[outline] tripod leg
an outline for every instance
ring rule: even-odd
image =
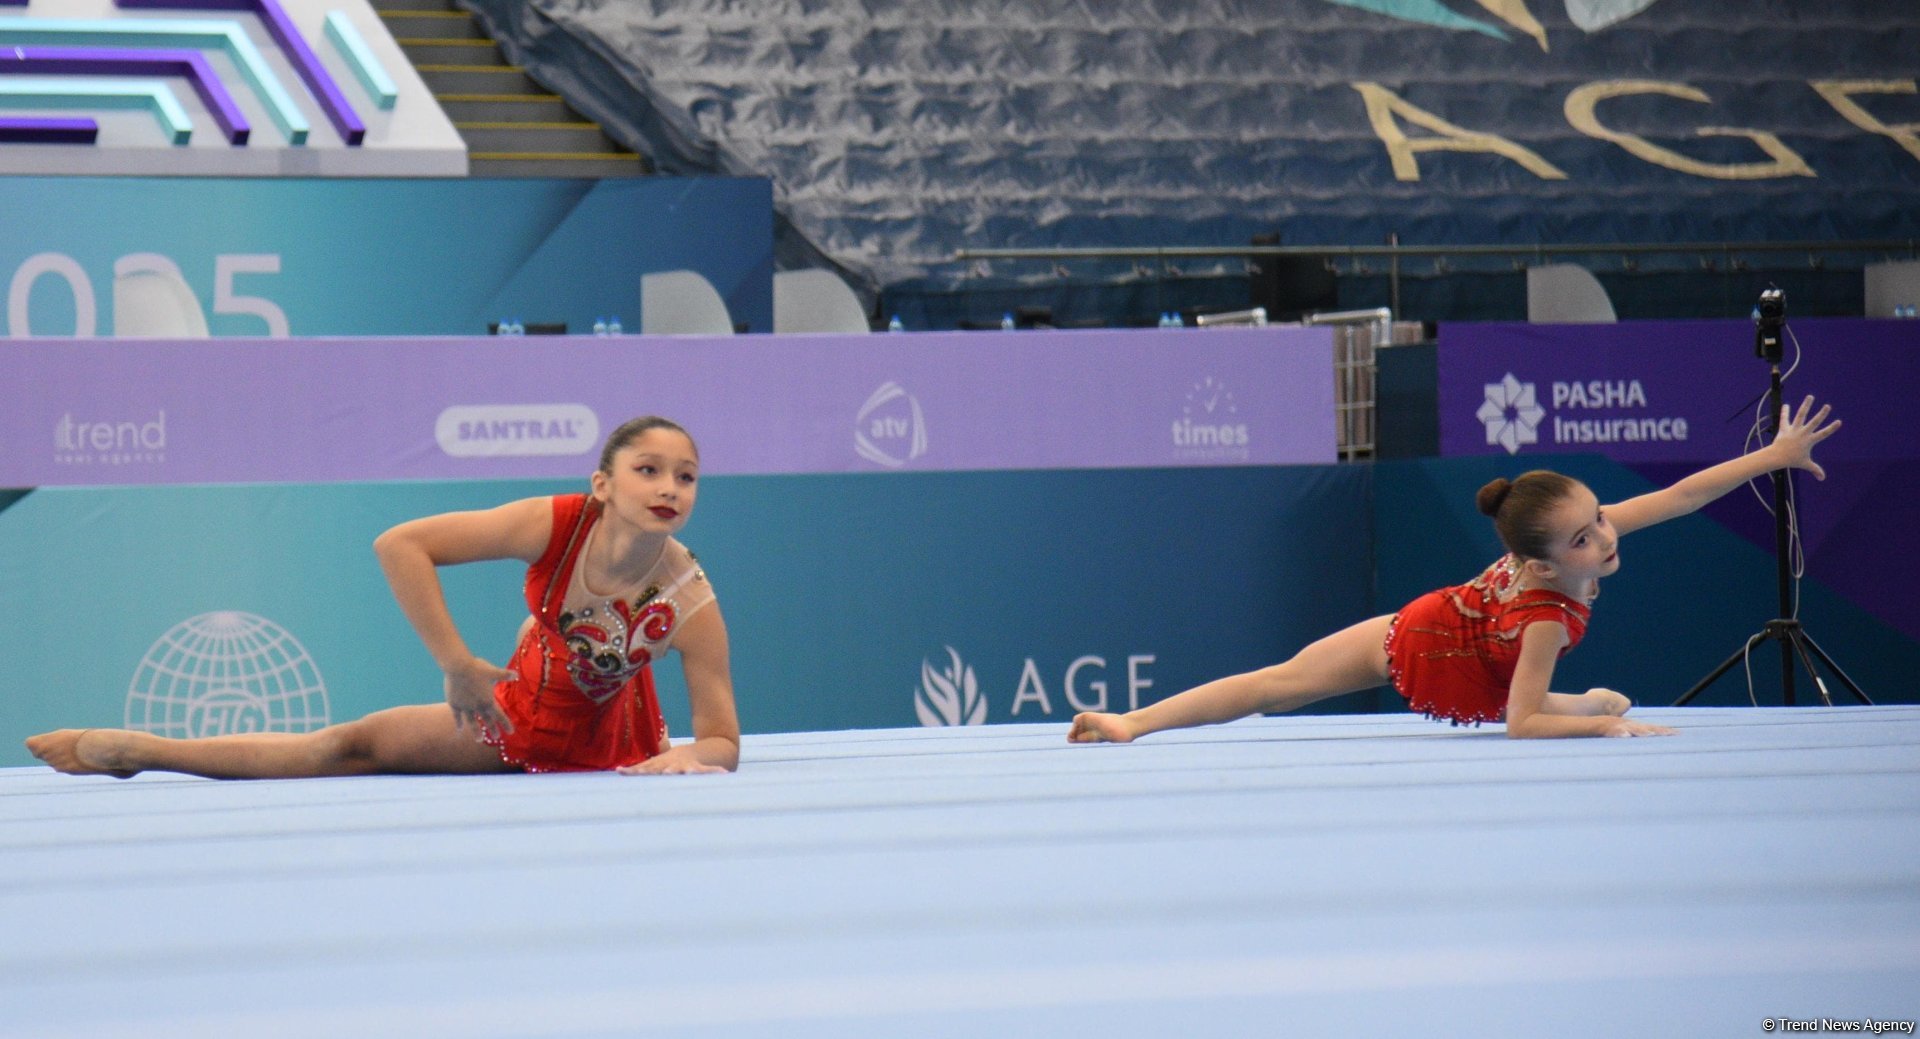
[[[1800,629],[1796,628],[1782,636],[1783,646],[1791,647],[1792,652],[1796,654],[1813,682],[1823,705],[1830,707],[1834,705],[1825,685],[1816,669],[1812,658],[1803,642],[1805,636]]]
[[[1844,672],[1818,644],[1811,636],[1802,630],[1801,639],[1807,648],[1827,667],[1855,698],[1865,705],[1873,705],[1873,703],[1853,680],[1848,677]]]
[[[1763,632],[1750,637],[1743,647],[1732,654],[1710,673],[1681,695],[1671,706],[1684,706],[1699,693],[1711,685],[1750,653],[1755,644],[1766,637],[1767,633]]]

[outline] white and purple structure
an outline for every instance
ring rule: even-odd
[[[0,173],[207,176],[461,176],[467,172],[466,148],[458,133],[366,0],[19,0],[0,3]],[[175,91],[174,80],[184,80],[187,92]]]

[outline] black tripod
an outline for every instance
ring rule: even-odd
[[[1795,657],[1812,679],[1823,704],[1832,706],[1832,699],[1814,664],[1816,657],[1861,704],[1873,703],[1804,629],[1796,616],[1790,560],[1789,470],[1781,469],[1769,473],[1772,484],[1779,614],[1674,702],[1674,706],[1684,705],[1748,656],[1756,645],[1770,639],[1780,643],[1783,705],[1795,705]],[[1784,295],[1776,288],[1761,293],[1756,328],[1756,354],[1770,363],[1770,381],[1767,399],[1768,429],[1777,436],[1782,398],[1782,330],[1784,326]]]

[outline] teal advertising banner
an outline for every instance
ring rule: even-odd
[[[1317,636],[1367,615],[1372,575],[1366,468],[1313,466],[709,477],[683,541],[702,558],[728,622],[742,726],[750,733],[931,724],[1067,721],[1081,708],[1130,709],[1221,674],[1275,662]],[[585,488],[580,479],[35,489],[0,510],[0,650],[10,662],[0,716],[0,765],[31,764],[19,740],[54,726],[131,726],[177,735],[240,731],[301,731],[395,705],[439,700],[439,674],[394,604],[369,547],[384,528],[419,515]],[[477,653],[503,663],[523,614],[521,564],[499,561],[442,571],[453,615]],[[657,669],[670,732],[688,732],[688,712],[677,660]]]
[[[683,541],[702,558],[729,625],[739,708],[745,732],[1067,721],[1080,709],[1131,709],[1211,678],[1276,662],[1331,631],[1473,575],[1500,553],[1489,524],[1472,509],[1473,490],[1514,465],[1490,458],[1331,466],[740,476],[709,477]],[[53,726],[135,726],[178,735],[240,730],[296,731],[441,696],[438,673],[395,606],[369,547],[379,531],[415,516],[582,488],[580,480],[75,488],[0,493],[0,649],[10,663],[0,709],[0,766],[31,764],[19,740]],[[1607,684],[1645,703],[1667,703],[1770,617],[1772,558],[1711,519],[1697,515],[1636,534],[1623,545],[1624,570],[1607,583],[1587,639],[1558,669],[1567,690]],[[1850,674],[1882,703],[1912,700],[1904,675],[1916,644],[1813,577],[1804,585],[1805,620]],[[499,561],[441,572],[455,620],[478,653],[501,662],[523,615],[520,564]],[[1541,458],[1615,501],[1651,486],[1625,466],[1591,456]],[[656,671],[671,732],[689,731],[684,681],[672,659]],[[1397,696],[1379,691],[1320,704],[1334,713],[1402,708]],[[1754,701],[1779,703],[1777,664],[1756,657]],[[1736,670],[1701,703],[1749,703],[1744,675]]]
[[[0,336],[400,336],[485,334],[493,323],[565,323],[573,333],[590,333],[597,318],[617,317],[628,332],[642,329],[640,278],[647,273],[693,270],[715,287],[735,324],[757,332],[771,331],[772,207],[770,183],[757,178],[509,179],[197,179],[0,177],[0,283],[6,290]]]

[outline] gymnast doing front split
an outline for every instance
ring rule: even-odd
[[[308,733],[254,733],[180,739],[122,729],[63,729],[27,739],[32,754],[61,772],[126,776],[150,769],[221,778],[283,778],[385,773],[463,773],[610,770],[632,773],[730,772],[738,765],[740,737],[730,673],[726,627],[703,569],[676,537],[695,505],[699,474],[698,449],[684,428],[651,415],[627,422],[609,435],[587,493],[523,499],[486,510],[428,516],[397,525],[376,538],[374,549],[399,605],[444,674],[445,703],[396,707]],[[471,652],[452,620],[436,570],[441,566],[509,557],[529,563],[524,589],[529,611],[509,667],[499,668]],[[650,667],[671,650],[681,656],[692,710],[692,742],[670,746]]]

